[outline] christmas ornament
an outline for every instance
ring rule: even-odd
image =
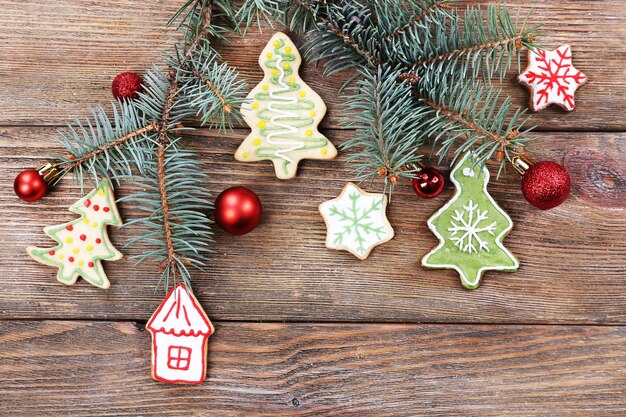
[[[339,197],[325,202],[318,207],[327,227],[326,246],[331,249],[348,251],[361,260],[365,260],[375,246],[385,243],[393,238],[394,232],[386,216],[387,196],[383,194],[375,194],[365,192],[353,183],[347,183]]]
[[[133,72],[124,72],[117,75],[112,82],[112,94],[117,99],[136,99],[139,97],[139,93],[142,89],[142,85],[143,81],[141,76]]]
[[[306,85],[299,75],[298,70],[302,60],[298,51],[292,41],[284,34],[279,32],[272,37],[260,56],[259,63],[264,71],[264,80],[247,95],[251,103],[243,105],[242,109],[246,123],[251,127],[252,131],[235,153],[235,158],[240,161],[249,162],[270,159],[274,164],[276,174],[279,179],[293,178],[296,174],[299,161],[303,159],[319,159],[326,160],[336,158],[337,151],[330,141],[318,131],[317,127],[326,113],[326,106],[320,97]]]
[[[153,379],[164,382],[176,384],[199,384],[203,382],[206,376],[208,343],[208,337],[214,333],[214,327],[194,295],[182,282],[171,289],[161,304],[151,317],[146,326],[152,337],[152,375]]]
[[[427,268],[438,269],[455,269],[460,275],[462,285],[468,289],[474,289],[478,287],[484,271],[495,270],[513,272],[520,266],[517,260],[503,245],[503,239],[514,226],[510,217],[500,208],[487,191],[489,172],[486,167],[480,168],[474,165],[474,161],[469,152],[461,158],[452,171],[450,177],[456,188],[452,199],[428,219],[428,226],[440,241],[437,247],[422,258],[422,265]]]
[[[444,188],[445,182],[443,175],[436,169],[432,167],[422,167],[417,170],[415,176],[412,180],[412,187],[417,195],[423,198],[433,198],[438,196]]]
[[[36,169],[29,169],[19,173],[14,180],[14,191],[17,196],[24,201],[29,202],[33,202],[42,198],[48,192],[48,184],[44,179],[44,177]]]
[[[236,235],[242,235],[250,232],[257,226],[262,216],[262,205],[260,200],[256,194],[248,188],[242,187],[232,187],[222,192],[215,201],[215,207],[214,216],[216,222],[225,232]]]
[[[113,192],[107,180],[101,182],[99,186],[70,207],[70,211],[80,215],[80,218],[61,225],[45,227],[44,232],[59,244],[51,248],[43,249],[32,246],[28,247],[27,251],[33,259],[43,264],[58,267],[57,279],[67,285],[75,284],[79,275],[93,285],[105,289],[110,286],[100,261],[105,260],[112,261],[121,259],[123,255],[115,249],[109,239],[106,228],[107,225],[122,226],[122,221],[117,209]]]
[[[512,161],[515,167],[522,176],[522,192],[527,201],[534,206],[542,210],[547,210],[558,206],[566,200],[569,194],[571,186],[571,180],[569,174],[563,166],[555,162],[549,161],[543,161],[532,164],[525,159],[520,158],[516,158]]]
[[[519,81],[530,89],[531,95],[531,102],[530,106],[533,111],[539,111],[545,109],[551,104],[555,104],[568,111],[574,110],[575,104],[574,94],[578,88],[587,82],[588,78],[580,71],[575,68],[572,63],[572,54],[570,45],[564,45],[553,51],[538,49],[528,52],[528,65],[525,71],[519,75]]]

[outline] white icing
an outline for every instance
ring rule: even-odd
[[[451,239],[460,250],[467,253],[477,252],[485,250],[489,252],[487,242],[481,239],[481,233],[487,233],[495,237],[494,231],[497,225],[495,221],[489,225],[485,226],[481,226],[482,222],[488,219],[488,210],[481,211],[478,206],[473,200],[469,200],[468,205],[462,207],[465,211],[462,213],[456,209],[451,221],[452,227],[447,229],[451,232]],[[474,240],[478,245],[478,250],[474,244]],[[474,212],[476,212],[476,218],[474,218]],[[457,235],[460,232],[464,234]],[[467,213],[467,221],[465,216]]]
[[[279,157],[293,164],[293,159],[283,154],[303,148],[307,145],[302,141],[294,143],[291,141],[283,141],[272,139],[276,136],[287,134],[298,134],[298,128],[292,126],[288,124],[279,122],[278,119],[285,118],[298,117],[298,113],[279,109],[274,107],[275,102],[273,101],[268,104],[268,109],[278,114],[271,117],[270,122],[286,130],[270,132],[267,136],[267,140],[270,144],[280,146],[288,146],[288,148],[276,150],[274,156]],[[270,98],[276,101],[295,105],[299,100],[294,97],[277,96],[276,93],[285,92],[289,90],[289,86],[284,81],[285,74],[281,64],[283,59],[281,55],[277,53],[277,61],[276,66],[280,74],[278,80],[281,88],[269,92]]]
[[[475,175],[474,170],[468,167],[463,169],[463,174],[466,176],[473,177]]]

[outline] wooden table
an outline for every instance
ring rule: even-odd
[[[155,265],[145,264],[135,269],[129,259],[105,265],[113,287],[104,292],[82,281],[68,288],[55,280],[55,270],[33,262],[25,252],[26,245],[51,243],[41,228],[75,218],[66,210],[81,194],[69,178],[41,202],[26,205],[13,195],[12,180],[20,170],[38,165],[61,148],[51,139],[56,129],[73,117],[86,117],[91,106],[110,101],[110,81],[123,70],[144,71],[170,44],[164,24],[183,0],[140,1],[0,0],[0,267],[0,416],[131,416],[317,415],[534,416],[626,416],[626,217],[625,213],[626,91],[626,8],[623,0],[510,1],[508,5],[524,14],[533,8],[531,22],[544,24],[542,44],[553,49],[566,41],[572,45],[575,65],[589,76],[591,82],[579,91],[575,113],[551,109],[535,116],[539,139],[531,150],[536,156],[564,163],[573,178],[571,199],[555,210],[544,212],[531,208],[521,196],[518,177],[512,171],[489,184],[492,195],[512,217],[516,226],[505,242],[523,264],[516,274],[489,273],[477,292],[464,291],[455,272],[422,270],[418,259],[437,243],[424,222],[453,193],[450,186],[435,200],[419,200],[406,184],[399,187],[389,213],[397,238],[375,250],[367,261],[324,248],[325,228],[316,206],[335,196],[352,176],[343,154],[334,162],[306,161],[296,179],[286,182],[275,179],[270,163],[244,164],[233,161],[233,153],[248,131],[243,126],[225,135],[201,128],[186,143],[209,164],[209,188],[214,194],[234,184],[253,188],[264,202],[265,218],[257,230],[244,237],[231,237],[217,231],[209,272],[194,274],[194,290],[218,330],[210,340],[208,379],[202,386],[170,386],[150,380],[150,336],[143,326],[164,296],[154,291],[158,276]],[[254,30],[246,38],[230,37],[231,45],[219,47],[224,57],[255,85],[262,76],[256,58],[273,31],[267,29],[260,35]],[[338,145],[353,133],[338,128],[341,117],[337,90],[343,80],[322,78],[316,65],[306,65],[303,78],[326,100],[330,111],[323,124],[326,134]],[[514,70],[502,85],[520,107],[527,104],[528,93],[513,81]],[[111,232],[118,249],[133,232],[131,227]],[[141,246],[122,249],[127,256],[143,252]],[[133,218],[133,207],[122,203],[123,216]],[[366,187],[378,192],[380,183]]]

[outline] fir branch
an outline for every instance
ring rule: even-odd
[[[397,38],[418,25],[423,24],[431,14],[435,13],[439,9],[449,9],[449,0],[434,0],[429,5],[427,1],[421,1],[416,5],[414,1],[412,5],[417,11],[417,13],[405,23],[395,29],[384,37],[384,40],[388,41],[392,39]],[[398,18],[400,14],[395,11],[394,12]]]

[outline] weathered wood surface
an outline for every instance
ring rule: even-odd
[[[164,31],[163,25],[181,4],[182,0],[142,1],[113,0],[105,3],[76,0],[54,0],[2,1],[0,6],[0,79],[2,79],[3,99],[0,105],[0,124],[34,124],[57,125],[75,117],[87,117],[90,106],[110,100],[110,80],[122,70],[142,71],[151,67],[161,52],[171,45],[167,38],[174,30]],[[576,94],[578,111],[567,115],[559,109],[551,109],[538,114],[534,120],[542,130],[570,129],[583,130],[626,130],[626,120],[622,111],[626,106],[626,80],[623,63],[626,59],[626,45],[623,28],[626,24],[626,9],[622,0],[570,0],[546,2],[541,0],[507,2],[512,11],[519,10],[522,18],[532,9],[530,24],[543,24],[541,44],[554,49],[566,42],[572,44],[575,65],[589,76],[590,82]],[[263,76],[257,64],[259,52],[272,35],[272,30],[267,28],[260,36],[255,28],[247,37],[229,36],[230,45],[220,48],[224,58],[239,69],[253,86]],[[340,101],[337,90],[345,78],[322,79],[318,68],[308,66],[302,75],[332,108]],[[517,71],[513,68],[503,86],[518,106],[527,106],[529,93],[513,80]],[[331,111],[322,126],[337,127],[342,113]],[[468,3],[489,3],[485,0]]]
[[[418,199],[406,183],[398,189],[389,212],[397,238],[375,249],[368,261],[358,262],[348,253],[325,249],[325,228],[316,206],[338,194],[351,173],[342,156],[334,162],[305,161],[297,179],[287,182],[275,179],[270,162],[249,164],[234,162],[232,155],[246,132],[238,130],[224,138],[203,129],[187,142],[203,156],[211,179],[207,186],[214,194],[230,185],[241,184],[257,191],[265,205],[264,221],[252,234],[235,238],[216,230],[215,253],[209,257],[210,273],[194,273],[194,289],[212,318],[224,320],[388,321],[405,322],[626,323],[626,293],[620,290],[626,285],[626,215],[616,207],[624,207],[626,195],[625,150],[626,134],[542,133],[535,147],[548,158],[561,161],[570,169],[575,185],[571,199],[559,208],[545,213],[532,208],[522,197],[516,172],[492,181],[491,192],[515,221],[515,227],[504,242],[522,262],[517,274],[488,272],[480,289],[472,293],[462,290],[455,271],[424,271],[419,265],[419,258],[438,242],[424,222],[454,191],[449,185],[442,197],[431,201]],[[75,217],[66,208],[80,197],[80,191],[69,180],[38,204],[22,204],[12,193],[10,181],[22,167],[36,164],[28,155],[41,155],[40,147],[48,146],[50,128],[8,128],[0,130],[0,152],[8,155],[0,160],[0,171],[8,173],[0,179],[0,264],[6,273],[0,284],[0,313],[9,318],[69,318],[146,319],[163,294],[152,291],[158,278],[154,265],[146,264],[132,271],[132,261],[126,260],[105,264],[112,286],[108,291],[98,291],[85,282],[69,288],[57,283],[54,269],[31,261],[23,248],[30,244],[45,245],[53,242],[40,230],[46,225],[63,223]],[[133,229],[110,230],[114,243],[120,248]],[[325,132],[339,144],[350,132],[337,130]],[[144,252],[143,247],[130,247],[124,250],[127,256]],[[132,207],[121,204],[122,215],[132,219]],[[377,191],[380,183],[369,186]],[[121,187],[122,196],[129,187]]]
[[[626,327],[599,326],[387,325],[375,324],[273,324],[217,323],[217,332],[210,340],[208,381],[201,386],[187,387],[151,382],[149,372],[150,335],[138,325],[129,322],[18,321],[0,323],[0,414],[10,416],[163,416],[279,416],[396,416],[405,415],[446,416],[622,416],[626,414]]]
[[[575,183],[568,203],[547,213],[533,209],[522,199],[517,176],[512,171],[492,183],[489,189],[517,224],[504,243],[520,258],[523,267],[516,274],[488,273],[477,292],[463,291],[454,272],[421,270],[418,259],[436,243],[424,220],[452,194],[451,186],[436,200],[419,200],[406,184],[398,189],[389,213],[397,238],[376,249],[366,262],[324,248],[324,227],[316,205],[335,196],[352,176],[342,154],[335,162],[305,161],[295,181],[276,181],[270,163],[242,164],[231,158],[246,130],[223,135],[199,129],[187,143],[208,163],[209,188],[214,194],[231,185],[245,185],[257,191],[264,203],[265,217],[256,232],[235,238],[216,231],[215,253],[208,258],[212,272],[194,274],[194,289],[207,312],[217,323],[217,334],[210,339],[209,380],[200,387],[169,386],[149,381],[149,334],[139,329],[161,300],[154,264],[133,269],[128,259],[105,265],[113,286],[104,292],[82,282],[67,288],[56,281],[54,270],[29,260],[24,247],[52,243],[40,229],[74,218],[67,209],[81,194],[69,179],[39,204],[23,204],[11,192],[15,173],[38,164],[60,149],[50,139],[55,129],[70,118],[88,116],[88,107],[110,101],[110,81],[119,71],[147,69],[170,44],[163,26],[181,0],[88,2],[77,0],[0,1],[0,231],[0,416],[71,415],[264,415],[621,416],[626,414],[626,156],[626,72],[626,10],[622,0],[574,1],[510,1],[509,7],[533,11],[531,22],[544,24],[542,44],[553,48],[566,41],[573,45],[575,63],[592,81],[577,92],[577,110],[569,114],[553,108],[533,118],[543,132],[532,151],[541,158],[563,162]],[[224,55],[253,85],[261,78],[256,56],[273,31],[253,32],[246,38],[232,37]],[[325,133],[338,145],[352,133],[335,129],[342,118],[337,91],[342,79],[322,79],[318,68],[307,66],[303,77],[329,104]],[[526,105],[528,93],[512,81],[514,70],[503,86],[518,105]],[[111,230],[114,243],[121,248],[133,229]],[[134,208],[122,203],[122,215],[132,219]],[[142,252],[141,246],[122,249],[127,256]],[[121,186],[119,197],[131,191]],[[380,184],[366,186],[376,192]],[[262,324],[255,321],[287,322]]]

